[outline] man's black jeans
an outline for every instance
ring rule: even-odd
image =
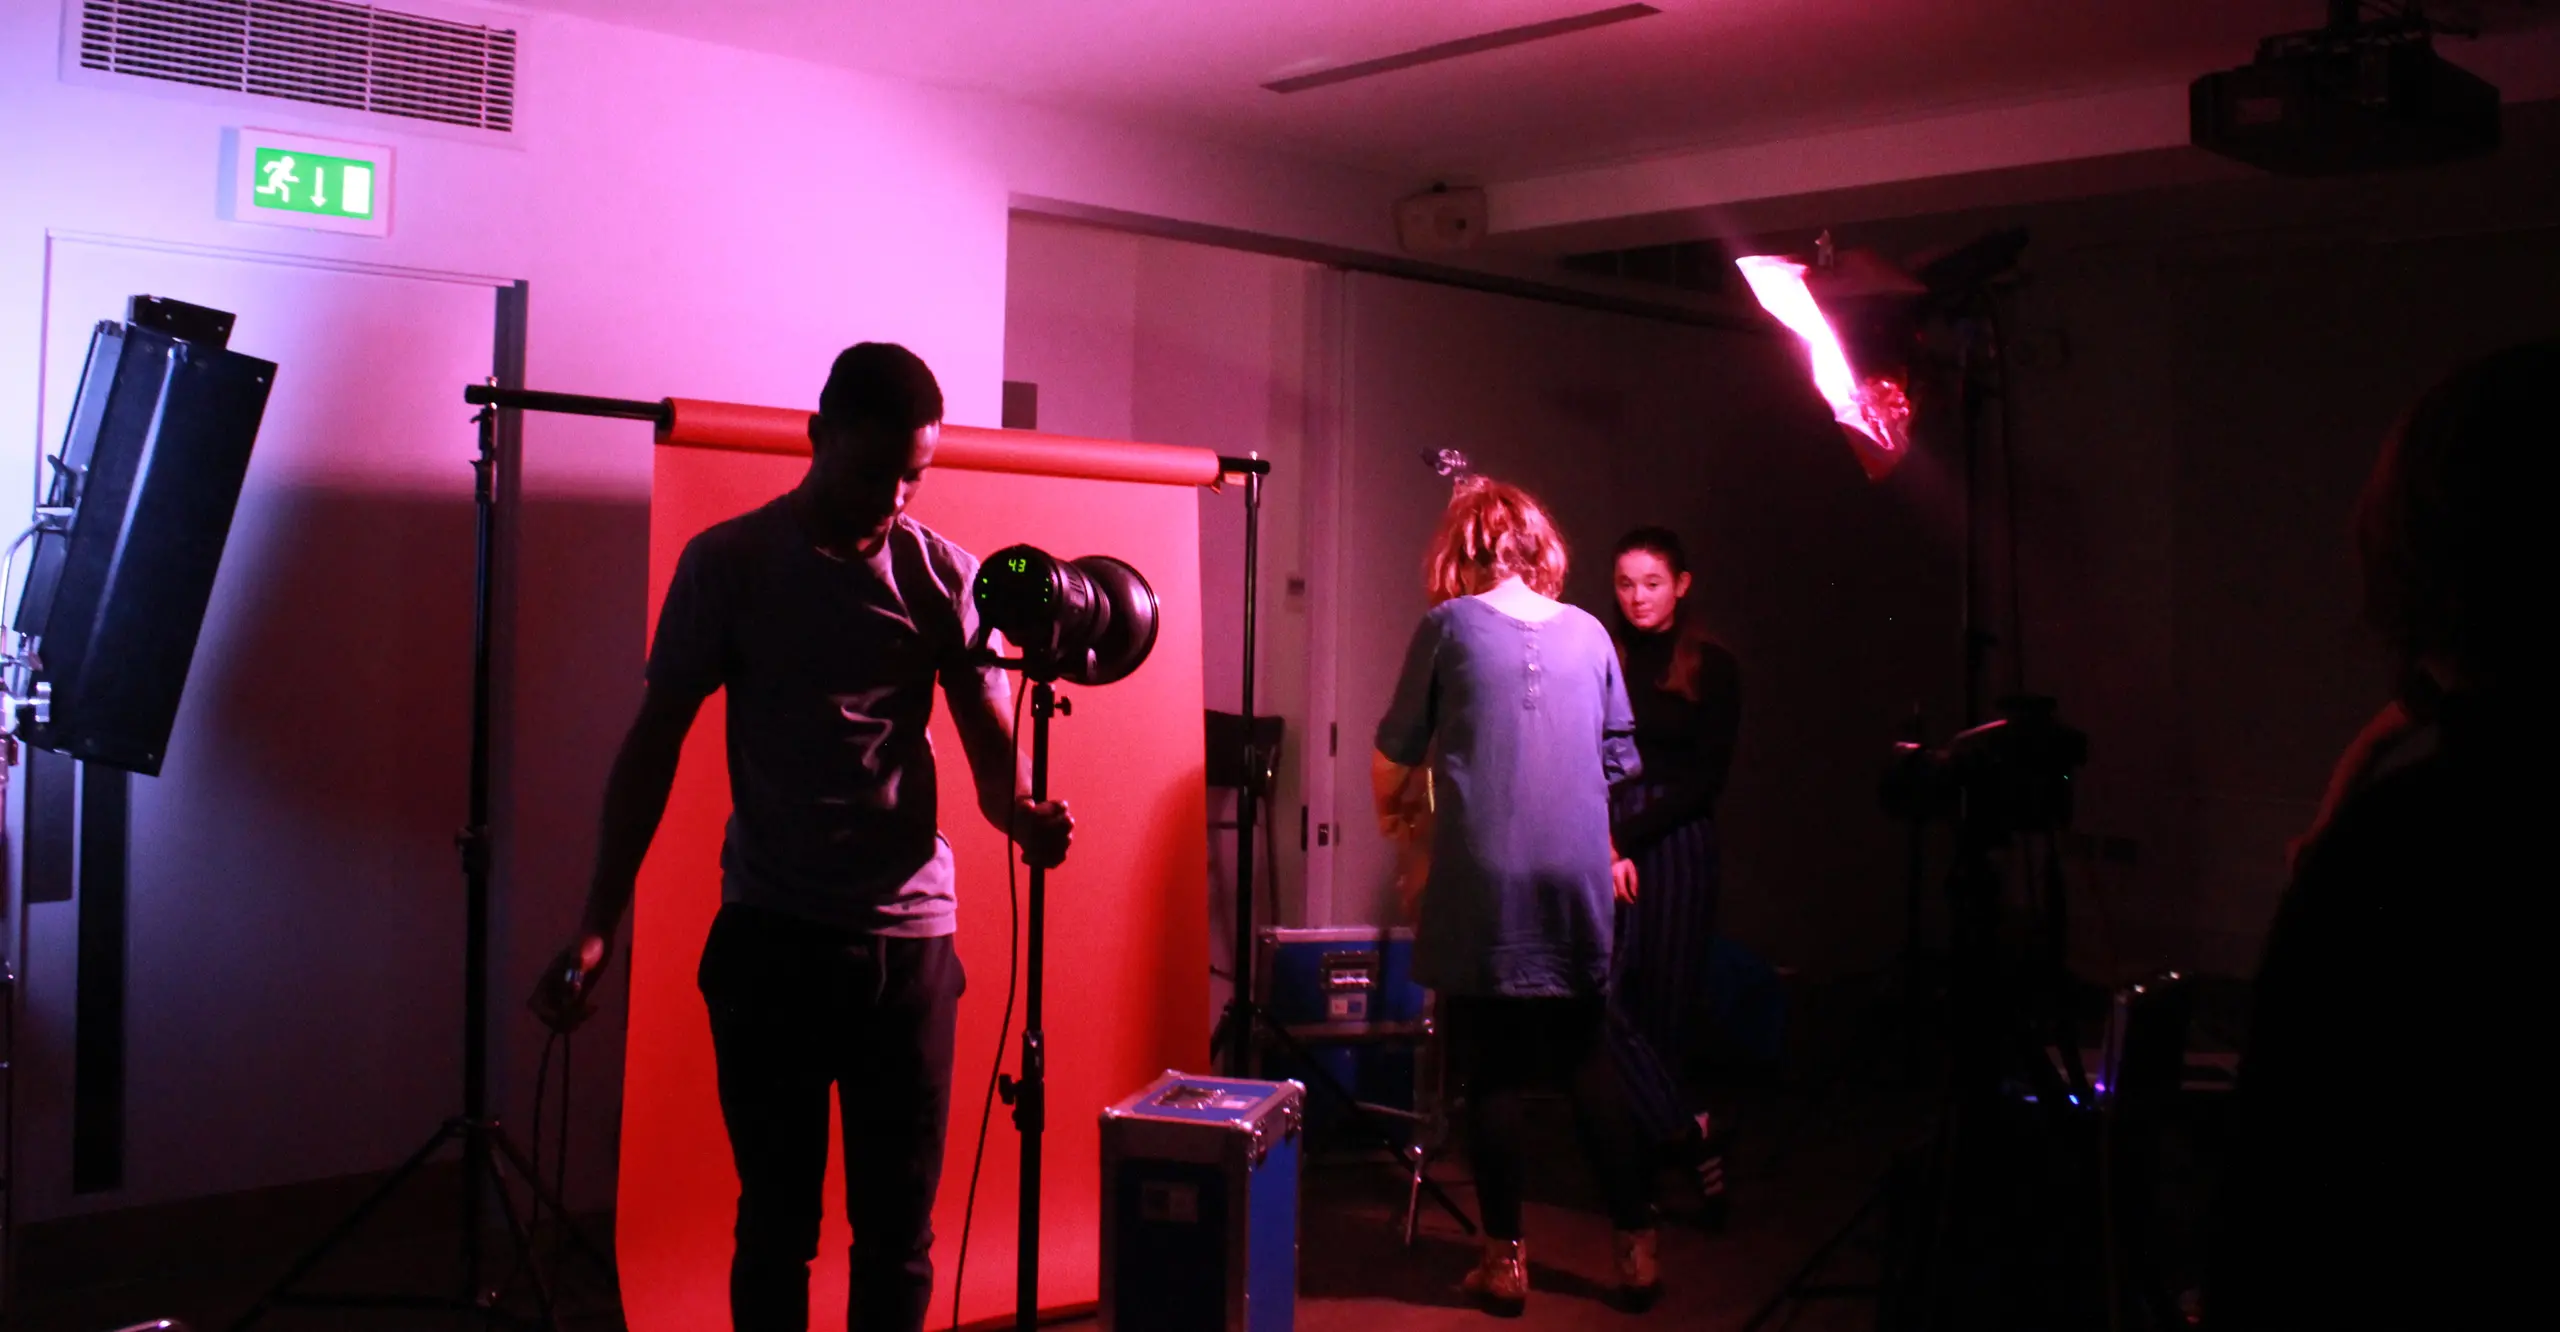
[[[932,1212],[940,1177],[949,1104],[956,1009],[964,981],[952,938],[877,938],[730,904],[716,918],[698,971],[713,1034],[719,1097],[740,1183],[730,1294],[736,1332],[800,1332],[808,1326],[809,1264],[817,1254],[828,1143],[828,1092],[834,1086],[842,1105],[847,1205],[855,1240],[851,1253],[851,1327],[861,1332],[921,1332],[932,1293]]]

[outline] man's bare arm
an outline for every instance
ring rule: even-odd
[[[988,822],[1023,847],[1025,860],[1037,866],[1054,866],[1065,857],[1073,826],[1062,801],[1034,802],[1029,799],[1030,777],[1028,761],[1018,750],[1005,709],[1010,690],[958,689],[945,692],[969,763],[980,810]]]
[[[685,739],[702,701],[653,688],[647,692],[615,758],[606,783],[597,857],[581,929],[610,943],[633,897],[637,876],[665,811]]]
[[[972,689],[946,690],[946,697],[971,770],[978,806],[986,819],[1000,830],[1005,828],[1016,795],[1027,795],[1031,787],[1028,760],[1018,752],[1006,711],[1010,690],[1000,685],[995,690],[983,692]]]
[[[615,757],[607,779],[597,859],[578,936],[560,952],[537,983],[529,1007],[556,1030],[572,1030],[594,1011],[589,995],[610,954],[611,945],[634,894],[637,875],[666,808],[684,740],[702,701],[650,688]]]

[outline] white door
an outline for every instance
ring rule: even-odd
[[[147,292],[237,313],[231,347],[279,366],[162,775],[133,779],[129,905],[126,1187],[109,1195],[71,1196],[69,1106],[76,919],[70,904],[28,908],[28,1002],[20,1032],[22,1220],[389,1168],[459,1107],[462,890],[452,838],[465,818],[475,436],[459,391],[492,367],[495,295],[487,283],[333,270],[281,262],[56,239],[49,248],[42,439],[57,447],[96,321],[121,317],[127,296]]]

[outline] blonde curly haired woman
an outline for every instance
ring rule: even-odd
[[[1435,806],[1428,866],[1418,895],[1415,977],[1434,991],[1466,1108],[1465,1125],[1487,1244],[1466,1288],[1493,1312],[1518,1313],[1529,1292],[1520,1212],[1527,1148],[1523,1098],[1534,1089],[1560,1086],[1571,1097],[1580,1144],[1609,1201],[1622,1299],[1641,1306],[1660,1290],[1649,1151],[1603,1041],[1614,905],[1635,893],[1633,866],[1616,855],[1609,833],[1609,786],[1636,773],[1633,722],[1613,643],[1594,616],[1560,602],[1565,547],[1537,502],[1514,486],[1470,477],[1451,499],[1426,558],[1426,583],[1435,604],[1414,633],[1392,703],[1377,729],[1372,782],[1381,829],[1392,837],[1407,833],[1407,782],[1429,760]]]

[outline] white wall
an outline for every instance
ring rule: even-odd
[[[1062,433],[1196,445],[1273,462],[1263,499],[1255,711],[1284,718],[1284,758],[1278,790],[1261,815],[1270,836],[1256,835],[1256,920],[1294,924],[1309,918],[1303,895],[1306,858],[1297,841],[1311,763],[1321,765],[1321,727],[1310,730],[1308,625],[1312,596],[1305,589],[1306,396],[1310,292],[1336,276],[1301,262],[1018,214],[1012,231],[1004,377],[1039,385],[1039,428]],[[1200,496],[1206,706],[1232,713],[1240,708],[1244,499],[1239,487]],[[1211,964],[1222,969],[1233,950],[1234,834],[1220,829],[1211,836]],[[1221,795],[1210,802],[1213,822],[1234,819],[1233,799]],[[1276,846],[1279,870],[1274,876],[1265,852]]]
[[[511,16],[524,37],[521,131],[507,148],[462,141],[390,120],[172,88],[102,89],[58,80],[60,6],[52,0],[0,0],[0,368],[0,503],[21,504],[36,466],[36,371],[48,234],[99,233],[287,258],[490,275],[531,282],[530,383],[546,389],[640,397],[674,394],[780,403],[809,401],[834,350],[861,337],[904,340],[937,367],[957,422],[994,423],[1003,368],[1008,206],[1018,197],[1044,198],[1382,250],[1393,186],[1350,172],[1248,153],[1142,129],[573,20]],[[504,681],[498,993],[502,1110],[523,1117],[538,1035],[515,998],[573,919],[583,887],[600,776],[637,690],[650,459],[637,426],[539,417],[527,423],[511,675]],[[221,130],[244,124],[393,144],[400,152],[393,235],[374,241],[224,222],[214,214]],[[582,1198],[605,1197],[620,1073],[616,1014],[580,1057]],[[167,1191],[139,1177],[121,1194],[66,1200],[36,1177],[60,1166],[38,1154],[25,1162],[32,1196],[51,1200],[23,1217],[155,1200]],[[313,1066],[312,1087],[368,1114],[367,1088],[335,1085]],[[273,965],[303,966],[300,941],[278,934]],[[399,356],[394,340],[347,349],[352,356]],[[57,928],[69,907],[37,906],[38,928]],[[66,1042],[67,1031],[26,1031],[29,1042]],[[297,1032],[274,1031],[279,1050],[300,1049]],[[456,401],[457,449],[469,447]]]
[[[194,655],[166,764],[155,778],[134,779],[126,880],[126,1096],[138,1108],[123,1139],[127,1178],[186,1195],[248,1188],[294,1170],[356,1173],[405,1155],[454,1108],[463,992],[456,949],[464,913],[449,841],[467,819],[467,727],[473,525],[471,471],[457,462],[454,386],[486,375],[492,362],[494,292],[486,286],[238,261],[59,240],[49,254],[48,431],[58,434],[70,410],[97,313],[118,311],[134,290],[178,295],[239,314],[238,350],[293,367],[275,380]],[[26,1030],[54,1034],[70,1026],[77,1001],[61,980],[87,964],[73,925],[88,926],[89,904],[37,912],[20,960],[38,984],[20,1014]],[[33,1162],[58,1158],[69,1132],[73,1056],[51,1040],[21,1052],[16,1126]],[[314,1064],[341,1084],[370,1088],[368,1114],[351,1114],[307,1085]],[[29,1167],[30,1202],[58,1207],[62,1172]],[[397,338],[399,358],[343,357],[349,339]]]

